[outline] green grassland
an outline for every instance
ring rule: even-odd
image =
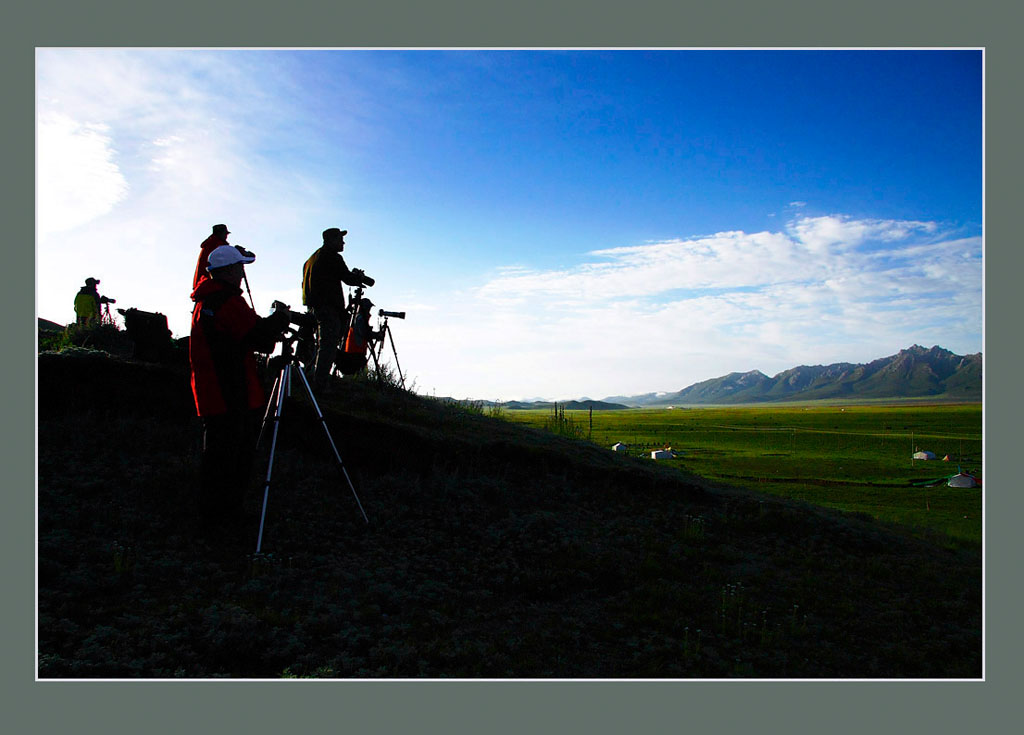
[[[680,456],[661,462],[710,480],[852,512],[858,512],[911,529],[916,535],[932,535],[957,545],[978,546],[982,535],[982,488],[949,488],[944,479],[962,468],[982,480],[982,408],[980,404],[925,404],[908,402],[899,404],[858,404],[828,405],[817,403],[762,406],[673,409],[634,409],[622,411],[565,411],[564,423],[552,422],[552,411],[502,411],[509,420],[540,426],[555,426],[600,445],[626,444],[632,456],[648,456],[651,449],[671,446]],[[916,448],[935,453],[936,461],[913,460]]]

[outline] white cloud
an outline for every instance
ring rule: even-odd
[[[770,374],[801,364],[875,359],[917,342],[971,350],[981,339],[981,239],[945,239],[933,222],[866,220],[837,216],[794,220],[783,233],[722,232],[712,236],[593,251],[591,260],[573,268],[544,271],[516,268],[500,272],[476,290],[460,295],[457,303],[431,317],[434,353],[426,343],[411,344],[411,365],[421,366],[422,385],[460,385],[474,397],[508,399],[530,394],[564,398],[675,389],[732,371],[759,369]],[[459,365],[457,377],[436,369],[438,343],[446,346],[445,366]],[[495,385],[504,385],[504,396],[493,395]]]
[[[65,115],[50,112],[40,118],[37,129],[37,219],[40,232],[44,234],[62,232],[86,223],[111,211],[127,194],[128,185],[116,162],[108,127],[101,123],[79,122]]]
[[[928,234],[936,232],[938,226],[934,223],[910,221],[876,220],[858,220],[843,216],[830,215],[818,217],[800,219],[790,224],[789,234],[813,252],[823,253],[836,248],[853,249],[868,241],[875,241],[884,243],[902,240],[916,233]]]

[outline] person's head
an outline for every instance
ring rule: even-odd
[[[89,287],[95,287],[100,284],[100,280],[92,277],[90,277],[85,280],[85,285]]]
[[[236,247],[225,245],[215,248],[210,254],[207,267],[208,272],[213,279],[227,282],[238,287],[244,277],[244,265],[255,261],[255,254],[246,255]]]
[[[323,231],[323,240],[324,246],[341,252],[344,248],[344,238],[347,234],[348,230],[342,230],[335,227]]]
[[[215,224],[212,229],[212,234],[221,237],[225,239],[230,232],[225,224]]]
[[[359,311],[363,312],[368,314],[374,305],[372,301],[368,298],[363,297],[359,302]]]

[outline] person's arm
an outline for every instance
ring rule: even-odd
[[[339,255],[337,261],[337,268],[338,266],[337,277],[343,282],[353,287],[364,286],[372,286],[375,281],[367,276],[361,269],[349,269],[343,258]]]
[[[287,310],[280,309],[267,317],[258,319],[242,339],[242,346],[262,353],[272,352],[275,344],[283,338],[283,332],[289,327],[289,315]]]
[[[282,333],[288,326],[289,318],[287,310],[278,310],[266,318],[261,318],[239,295],[228,300],[217,311],[218,328],[225,332],[244,349],[267,353],[273,351],[275,343],[281,339]]]

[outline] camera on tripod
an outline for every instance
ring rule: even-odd
[[[311,319],[310,315],[298,312],[292,311],[289,305],[277,300],[272,303],[272,309],[275,313],[282,309],[289,314],[289,323],[294,325],[300,329],[311,325],[310,321]]]
[[[316,323],[311,314],[292,311],[290,306],[280,301],[275,300],[272,304],[273,312],[278,313],[281,309],[288,314],[289,326],[286,332],[286,341],[283,345],[281,358],[289,359],[292,352],[291,340],[296,340],[297,343],[294,348],[294,354],[305,367],[311,367],[316,353]]]
[[[400,319],[406,319],[406,312],[404,311],[401,312],[387,311],[380,309],[378,313],[378,317],[390,317]]]

